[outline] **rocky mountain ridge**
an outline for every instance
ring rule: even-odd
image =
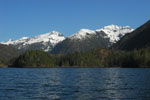
[[[84,42],[89,42],[89,44],[87,45],[96,45],[91,48],[100,47],[104,47],[104,48],[108,47],[112,44],[115,43],[126,34],[131,32],[134,30],[128,26],[122,26],[112,25],[108,25],[110,26],[106,26],[103,28],[95,30],[84,29],[78,30],[80,31],[70,36],[66,37],[60,33],[55,31],[54,31],[47,33],[36,36],[31,38],[27,37],[23,37],[17,40],[13,41],[14,40],[10,40],[7,42],[0,42],[2,44],[9,45],[20,50],[29,50],[27,49],[36,50],[41,50],[49,52],[53,50],[54,52],[53,48],[55,48],[59,43],[63,43],[64,44],[62,45],[67,45],[66,42],[66,41],[71,45],[69,42],[72,41],[76,42],[80,41],[81,42],[79,43],[84,45]],[[87,49],[88,47],[89,46],[85,46]],[[77,47],[80,48],[81,46]],[[79,51],[81,50],[76,50]],[[64,47],[66,46],[62,46]],[[67,48],[69,48],[68,46]],[[86,48],[82,48],[84,49]],[[93,41],[95,42],[92,42]],[[65,42],[65,44],[64,43]]]

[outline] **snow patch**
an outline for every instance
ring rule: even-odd
[[[71,39],[77,39],[81,40],[92,35],[94,35],[98,32],[104,31],[103,32],[107,35],[102,38],[109,38],[111,43],[115,43],[119,40],[121,40],[119,39],[125,35],[125,34],[130,33],[134,30],[130,27],[128,26],[121,26],[113,25],[109,25],[107,26],[103,27],[105,28],[98,29],[94,31],[95,30],[84,29],[78,30],[80,31],[74,34],[69,37]]]
[[[115,43],[122,37],[126,34],[129,33],[131,33],[134,29],[130,28],[132,27],[126,26],[122,26],[112,25],[108,25],[110,26],[106,26],[103,28],[95,30],[83,29],[81,29],[76,33],[68,37],[68,38],[72,39],[76,39],[81,40],[86,38],[87,37],[91,37],[89,36],[95,35],[101,32],[101,31],[105,33],[106,35],[102,37],[105,38],[109,38],[111,43]],[[50,32],[36,36],[31,38],[27,37],[23,37],[19,39],[14,41],[10,39],[9,40],[8,42],[0,42],[1,44],[10,45],[21,45],[17,48],[19,49],[23,48],[29,45],[31,45],[37,43],[42,43],[45,47],[44,51],[49,51],[51,48],[51,46],[49,46],[49,44],[52,45],[53,47],[58,43],[66,39],[65,38],[61,33],[60,33],[56,31],[51,31],[53,32]]]
[[[108,25],[110,26],[105,26],[105,27],[101,29],[97,29],[96,31],[98,32],[102,31],[108,36],[104,38],[110,38],[110,42],[115,43],[119,40],[121,40],[119,39],[125,35],[125,34],[130,33],[135,29],[130,28],[132,27],[126,26],[122,26],[112,25]]]
[[[94,34],[95,34],[95,31],[87,29],[80,29],[79,32],[78,32],[74,34],[69,37],[71,39],[82,39],[89,35]]]
[[[0,42],[1,44],[10,45],[19,45],[17,44],[22,45],[18,47],[18,49],[22,49],[20,48],[27,46],[25,45],[29,45],[37,43],[48,44],[49,43],[54,46],[59,42],[63,41],[65,38],[61,33],[54,31],[50,32],[47,32],[49,33],[39,35],[31,38],[27,37],[23,37],[19,39],[14,41],[10,39],[8,42]],[[44,45],[48,47],[47,48],[45,51],[49,51],[47,50],[51,48],[47,45]]]

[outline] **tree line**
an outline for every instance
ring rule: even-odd
[[[130,51],[110,50],[106,49],[95,49],[85,52],[79,52],[64,54],[59,54],[55,55],[53,54],[49,54],[45,52],[38,50],[33,50],[27,51],[18,57],[16,58],[11,59],[10,64],[9,66],[12,67],[126,67],[132,68],[143,67],[150,67],[150,48],[144,48],[146,49],[142,49]]]

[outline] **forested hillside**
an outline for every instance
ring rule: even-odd
[[[12,57],[17,57],[20,53],[20,51],[12,47],[5,45],[0,44],[0,66],[4,66],[3,67],[7,65],[8,65],[10,59],[14,58]]]
[[[49,54],[42,51],[28,51],[21,55],[13,61],[11,67],[132,67],[130,68],[137,67],[150,67],[150,50],[148,47],[147,49],[143,49],[126,52],[124,51],[116,51],[104,49],[94,49],[87,52],[74,53],[70,54],[52,55]]]

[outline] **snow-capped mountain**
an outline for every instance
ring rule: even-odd
[[[55,31],[54,31],[44,34],[39,35],[31,38],[27,37],[19,38],[21,39],[17,40],[14,41],[10,39],[8,42],[1,42],[1,44],[10,45],[11,45],[18,49],[24,49],[22,50],[31,49],[38,49],[42,50],[47,51],[51,50],[55,45],[61,41],[62,41],[66,38],[60,33]]]
[[[54,31],[44,34],[39,35],[31,38],[27,37],[24,37],[14,41],[10,39],[8,42],[0,42],[1,44],[10,45],[18,49],[23,50],[29,50],[27,49],[36,50],[41,50],[51,52],[49,51],[54,51],[54,52],[58,51],[58,53],[61,52],[63,53],[67,51],[68,52],[83,51],[88,50],[94,48],[103,47],[101,48],[106,48],[110,47],[113,43],[115,43],[123,37],[124,35],[133,31],[133,29],[128,26],[122,26],[112,25],[108,25],[110,26],[106,26],[103,28],[95,30],[83,29],[81,29],[76,33],[70,36],[65,38],[61,33]]]
[[[95,31],[87,29],[80,29],[79,32],[76,33],[68,37],[71,39],[83,39],[90,35],[95,34]]]
[[[122,38],[120,38],[122,39],[111,47],[115,49],[125,50],[129,50],[127,51],[133,50],[137,50],[143,48],[150,48],[150,20],[148,20],[148,21],[139,27],[131,33],[127,35],[126,35]]]
[[[112,25],[108,25],[110,26],[105,26],[104,28],[96,30],[98,32],[103,31],[107,36],[104,38],[109,38],[110,40],[110,42],[115,43],[119,40],[121,39],[121,36],[122,38],[125,34],[130,33],[135,29],[130,28],[132,27],[126,26],[122,26]]]
[[[23,37],[18,40],[14,41],[11,39],[8,40],[8,42],[1,42],[1,44],[10,45],[16,45],[22,43],[23,43],[24,46],[24,43],[29,41],[31,39],[27,37]]]
[[[59,43],[53,48],[52,53],[64,53],[81,52],[85,51],[95,48],[108,48],[114,43],[115,43],[123,37],[124,35],[133,31],[133,29],[128,26],[122,26],[112,25],[108,25],[110,26],[106,26],[103,28],[95,30],[83,29],[80,30],[76,33],[70,36],[63,41]]]
[[[81,39],[81,40],[86,38],[87,37],[92,36],[90,35],[94,35],[98,32],[104,31],[103,32],[107,35],[103,37],[105,38],[109,38],[111,43],[115,43],[116,42],[127,33],[131,33],[134,29],[130,28],[132,27],[126,26],[120,26],[114,25],[110,25],[108,26],[103,27],[105,28],[98,29],[94,31],[95,30],[84,29],[78,30],[80,31],[74,34],[69,37],[71,39]]]

